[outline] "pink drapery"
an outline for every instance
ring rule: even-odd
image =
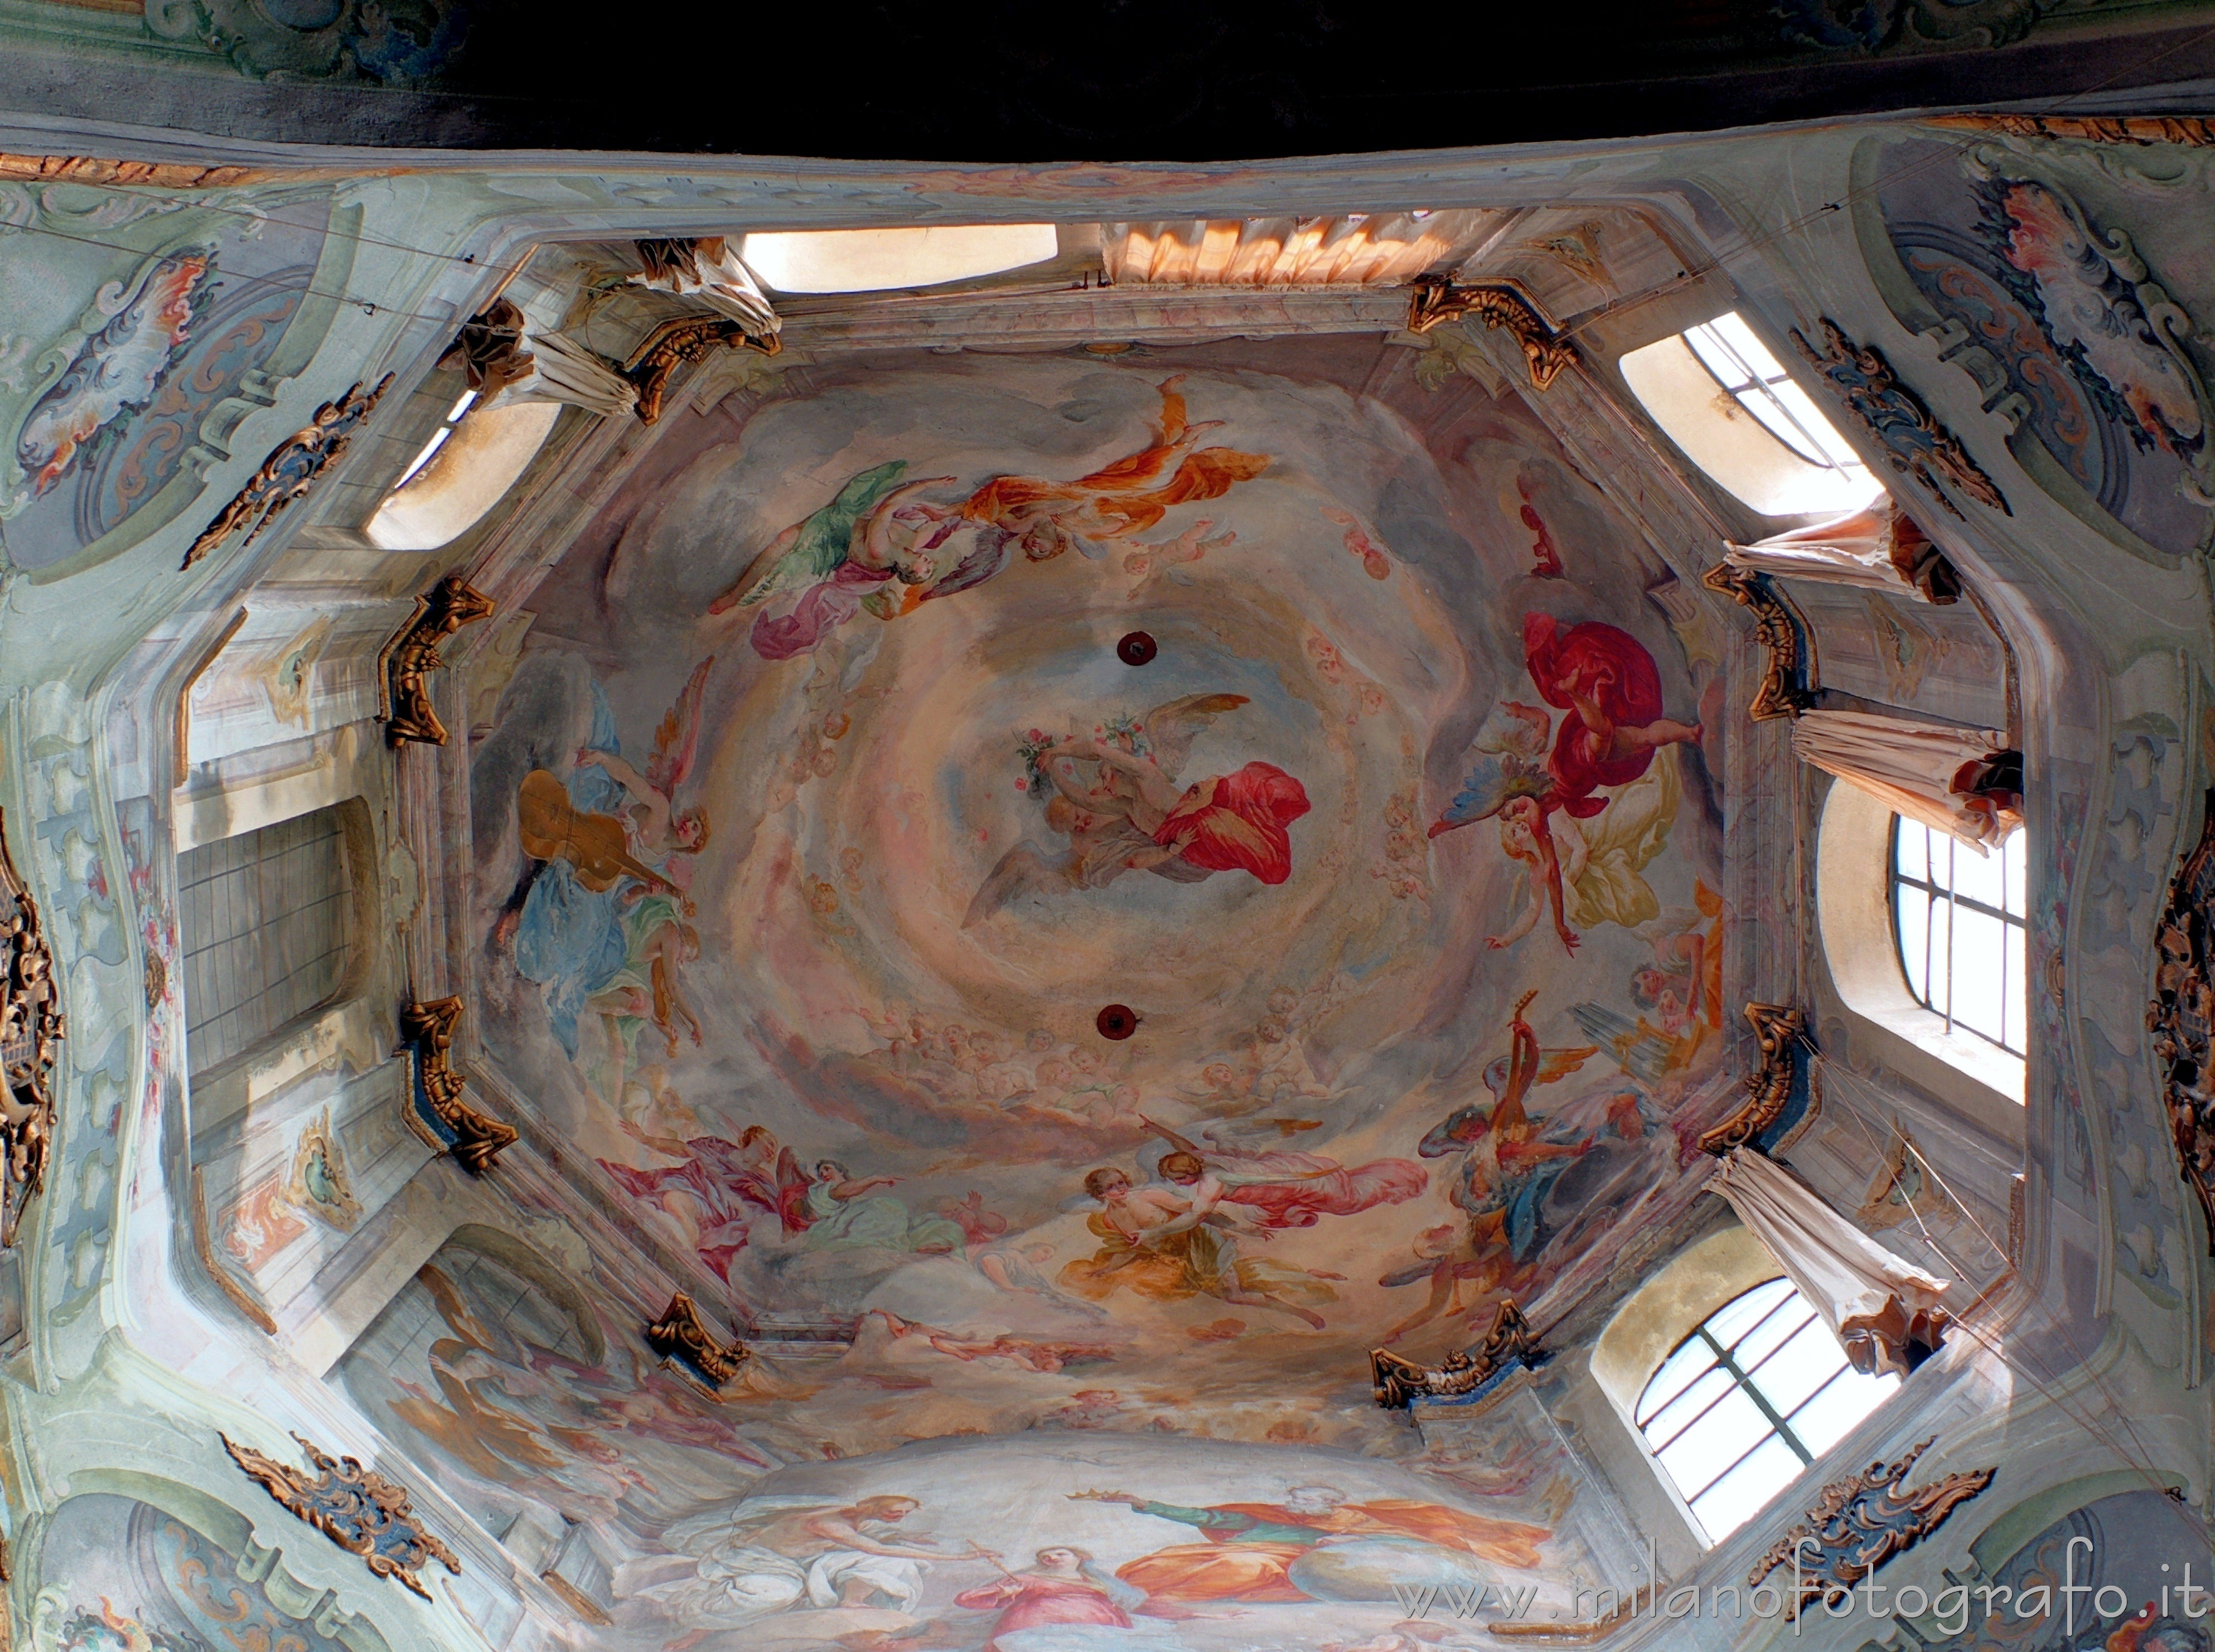
[[[1854,712],[1815,710],[1802,713],[1793,724],[1791,740],[1795,756],[1879,798],[1893,811],[1942,831],[1984,854],[2022,822],[2020,761],[2002,731],[1930,724]]]
[[[1911,596],[1934,603],[1951,603],[1961,594],[1959,576],[1943,555],[1887,495],[1862,510],[1825,523],[1776,535],[1751,544],[1725,543],[1728,565],[1781,577],[1858,586]]]
[[[1950,1316],[1941,1301],[1951,1282],[1935,1278],[1906,1264],[1844,1218],[1820,1196],[1766,1156],[1741,1147],[1731,1149],[1707,1185],[1732,1204],[1743,1225],[1765,1246],[1806,1300],[1838,1336],[1855,1368],[1870,1375],[1889,1371],[1902,1375],[1941,1344]]]

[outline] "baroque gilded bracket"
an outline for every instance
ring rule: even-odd
[[[2163,1099],[2179,1157],[2181,1174],[2200,1202],[2210,1236],[2210,1255],[2215,1257],[2215,1096],[2210,1090],[2211,1063],[2215,1063],[2215,962],[2211,962],[2215,922],[2215,790],[2206,797],[2200,840],[2183,858],[2170,886],[2167,907],[2157,936],[2156,995],[2147,1008],[2147,1024],[2163,1075]]]
[[[1886,450],[1887,462],[1895,471],[1917,480],[1958,520],[1963,515],[1940,482],[2008,516],[2013,514],[2000,490],[1956,437],[1939,422],[1922,399],[1901,382],[1881,351],[1856,342],[1826,316],[1819,323],[1826,348],[1819,352],[1795,328],[1791,335],[1805,359],[1820,373],[1852,419]]]
[[[1958,1506],[1982,1493],[1994,1478],[1994,1468],[1952,1474],[1911,1493],[1901,1485],[1936,1436],[1916,1446],[1891,1465],[1874,1463],[1861,1474],[1826,1485],[1802,1522],[1790,1529],[1758,1563],[1746,1579],[1751,1589],[1779,1568],[1790,1568],[1795,1574],[1795,1596],[1788,1605],[1787,1618],[1796,1618],[1805,1599],[1813,1597],[1830,1604],[1850,1594],[1855,1585],[1887,1561],[1933,1533]]]
[[[686,1293],[676,1291],[663,1315],[644,1328],[645,1340],[657,1354],[684,1361],[715,1388],[733,1380],[752,1355],[741,1343],[721,1343],[703,1320],[693,1300]]]
[[[1795,717],[1816,703],[1808,682],[1812,647],[1803,622],[1788,603],[1780,597],[1765,574],[1722,563],[1703,574],[1701,583],[1709,590],[1730,597],[1754,616],[1757,639],[1767,651],[1768,664],[1747,713],[1756,721]]]
[[[1763,1059],[1759,1068],[1745,1080],[1748,1098],[1735,1114],[1699,1137],[1700,1148],[1719,1157],[1737,1147],[1748,1147],[1767,1156],[1782,1147],[1820,1111],[1820,1086],[1812,1069],[1804,1012],[1800,1007],[1752,1001],[1744,1006],[1744,1016],[1752,1029]]]
[[[288,505],[305,494],[325,469],[346,451],[353,434],[370,415],[395,376],[390,372],[371,389],[358,381],[345,395],[317,407],[310,425],[279,444],[238,494],[212,519],[187,552],[180,568],[187,571],[242,526],[250,524],[245,542],[250,543]]]
[[[736,320],[710,316],[673,319],[654,328],[626,363],[622,373],[639,391],[635,413],[641,423],[651,425],[658,420],[668,382],[679,366],[698,361],[717,348],[752,348],[765,355],[776,355],[783,347],[777,334],[754,333]]]
[[[387,744],[394,748],[410,742],[444,745],[449,735],[434,710],[426,680],[429,672],[444,665],[439,646],[466,624],[489,616],[495,604],[466,583],[458,572],[450,572],[437,583],[427,596],[418,596],[412,616],[380,651],[378,672],[379,719],[384,722]]]
[[[1422,276],[1413,282],[1407,331],[1419,334],[1471,315],[1482,319],[1488,328],[1506,328],[1515,338],[1525,356],[1533,388],[1544,391],[1577,358],[1575,352],[1526,295],[1510,285],[1495,283],[1458,285],[1441,277]]]
[[[14,1245],[20,1220],[30,1197],[40,1191],[51,1151],[57,1113],[50,1081],[66,1024],[58,1005],[51,953],[37,905],[11,860],[4,838],[4,815],[0,815],[0,940],[5,940],[6,956],[0,975],[0,1072],[5,1089],[0,1092],[0,1248]]]
[[[350,1456],[334,1459],[295,1433],[294,1437],[316,1472],[313,1476],[218,1435],[234,1462],[281,1505],[345,1550],[362,1557],[372,1575],[397,1579],[419,1597],[432,1599],[416,1574],[431,1560],[439,1560],[454,1575],[462,1572],[459,1559],[413,1512],[410,1493]]]
[[[1484,1339],[1472,1348],[1449,1355],[1438,1367],[1427,1367],[1383,1349],[1371,1350],[1373,1390],[1377,1404],[1387,1409],[1405,1409],[1419,1398],[1467,1401],[1514,1370],[1536,1367],[1551,1356],[1540,1347],[1537,1335],[1512,1297],[1500,1302]]]
[[[417,1135],[440,1152],[450,1152],[469,1172],[481,1175],[491,1169],[499,1153],[518,1140],[515,1129],[488,1117],[467,1104],[463,1078],[450,1067],[451,1043],[464,1006],[459,996],[403,1004],[399,1013],[399,1029],[403,1042],[394,1053],[406,1055],[408,1064],[405,1117]]]

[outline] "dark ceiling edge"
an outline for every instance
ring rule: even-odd
[[[13,62],[0,61],[0,151],[194,165],[230,165],[304,172],[600,172],[765,178],[828,185],[911,172],[920,179],[1009,170],[1034,173],[1075,204],[1086,185],[1120,190],[1151,180],[1196,194],[1195,180],[1207,178],[1231,188],[1262,178],[1341,171],[1373,182],[1405,169],[1412,184],[1443,164],[1532,162],[1761,136],[1897,125],[1962,112],[1962,106],[1940,105],[1688,132],[1449,147],[1341,151],[1201,162],[1094,160],[948,162],[893,158],[863,160],[738,152],[542,148],[386,147],[371,144],[293,144],[57,114],[9,107]],[[2120,89],[2062,99],[2046,97],[1967,106],[1975,112],[2070,113],[2215,113],[2215,76],[2146,89]],[[1008,217],[1025,197],[1012,193],[973,198],[980,220]]]

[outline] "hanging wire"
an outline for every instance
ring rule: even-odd
[[[2020,1276],[2013,1256],[1994,1240],[1975,1213],[1918,1146],[1893,1121],[1884,1125],[2003,1263],[2003,1270],[1961,1316],[1950,1321],[2002,1363],[2029,1381],[2045,1400],[2105,1447],[2176,1509],[2205,1539],[2212,1533],[2206,1516],[2169,1496],[2169,1488],[2153,1463],[2153,1453],[2132,1423],[2129,1413],[2097,1370],[2083,1364],[2077,1367],[2099,1392],[2108,1411],[2129,1435],[2136,1456],[2086,1408],[2077,1409],[2020,1353],[2011,1357],[2008,1344],[1965,1316],[1984,1304],[2007,1277]],[[1846,1080],[1844,1089],[1860,1089],[1867,1098],[1881,1102],[1882,1096],[1868,1080],[1821,1055],[1802,1034],[1802,1043],[1838,1092],[1839,1079]],[[1956,1276],[1969,1276],[1931,1232],[1922,1213],[1910,1199],[1907,1205],[1925,1245]],[[1890,1156],[1879,1147],[1866,1114],[1843,1093],[1844,1109],[1881,1163]],[[2061,1325],[2041,1299],[2032,1297],[2027,1305],[2029,1312],[2057,1331]]]

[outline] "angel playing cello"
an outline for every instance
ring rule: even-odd
[[[1067,853],[1053,857],[1025,842],[1004,854],[971,902],[963,926],[971,927],[1019,896],[1103,886],[1130,871],[1146,871],[1175,882],[1198,882],[1219,871],[1245,870],[1266,884],[1283,884],[1291,874],[1292,853],[1286,827],[1311,806],[1301,782],[1273,764],[1254,760],[1230,774],[1211,777],[1180,788],[1176,780],[1196,735],[1217,718],[1249,702],[1243,694],[1200,693],[1156,707],[1118,734],[1052,741],[1038,749],[1034,767],[1046,798],[1046,824],[1070,840]]]

